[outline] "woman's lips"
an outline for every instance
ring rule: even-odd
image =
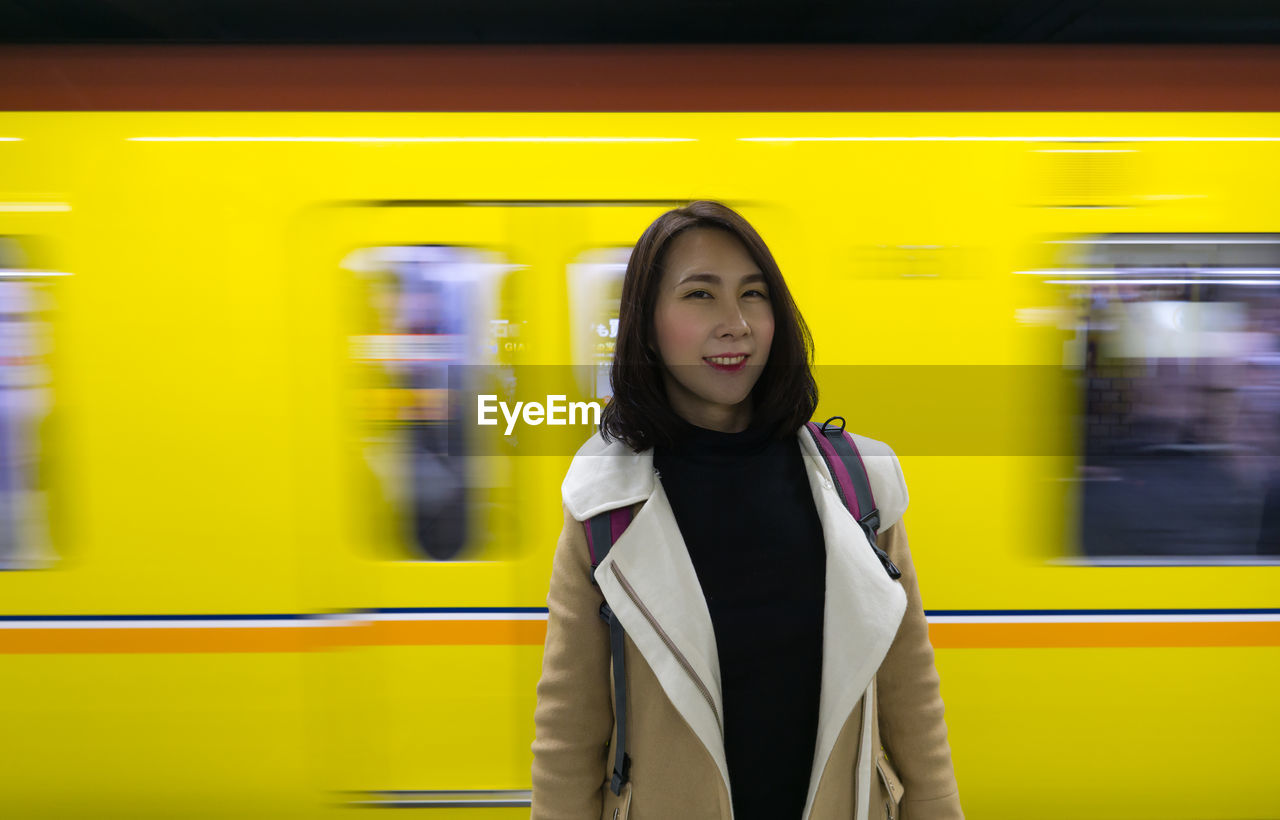
[[[704,357],[704,361],[718,371],[723,372],[738,372],[745,368],[746,361],[750,357],[747,353],[728,356]]]

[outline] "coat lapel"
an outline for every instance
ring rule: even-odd
[[[723,738],[720,672],[713,625],[699,581],[665,493],[654,472],[651,450],[636,454],[617,441],[605,446],[597,435],[582,448],[570,469],[563,487],[564,502],[576,519],[585,520],[598,513],[643,501],[643,506],[596,570],[595,578],[605,599],[663,687],[664,692],[715,760],[728,792],[729,785]]]
[[[672,703],[711,754],[730,793],[723,739],[721,680],[713,625],[701,587],[662,486],[656,483],[653,493],[596,571],[596,578],[604,597],[655,674]]]
[[[906,608],[906,594],[899,583],[890,579],[858,526],[837,495],[820,454],[808,435],[802,433],[801,448],[809,467],[807,471],[824,534],[827,550],[822,677],[817,744],[805,812],[806,818],[814,802],[819,781],[842,728],[871,683],[894,638]],[[892,523],[902,512],[886,510],[886,518]],[[866,464],[873,477],[873,493],[876,488],[876,467]],[[866,758],[868,750],[860,748],[860,757]]]

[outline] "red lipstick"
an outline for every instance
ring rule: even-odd
[[[730,373],[738,372],[744,369],[749,356],[748,354],[730,354],[726,355],[711,357],[703,357],[705,362],[718,371]],[[724,362],[729,359],[729,363]],[[718,359],[722,361],[714,361]]]

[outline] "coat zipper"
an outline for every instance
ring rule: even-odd
[[[616,563],[611,563],[609,567],[632,602],[645,618],[694,683],[711,709],[719,730],[723,735],[723,727],[719,713],[709,689],[696,673],[687,659],[661,627],[647,608],[639,599],[633,588],[618,568]]]

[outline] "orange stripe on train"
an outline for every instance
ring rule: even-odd
[[[0,629],[0,654],[175,653],[288,653],[371,646],[540,646],[545,640],[546,622],[539,620],[409,620],[299,627],[45,628],[41,627]],[[1280,646],[1280,621],[1254,622],[1027,623],[929,624],[930,641],[936,649],[1024,648],[1053,648],[1263,646]]]
[[[1275,621],[1183,622],[1142,622],[929,624],[930,642],[938,649],[1014,648],[1195,647],[1222,646],[1280,646],[1280,622]]]

